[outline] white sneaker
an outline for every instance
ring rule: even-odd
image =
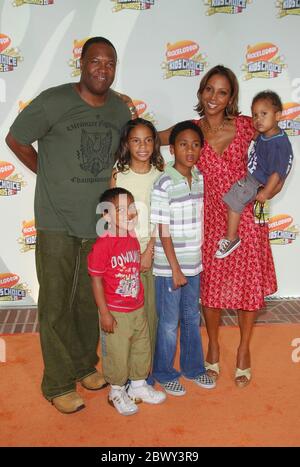
[[[108,403],[116,408],[118,412],[122,415],[129,416],[127,415],[132,415],[138,412],[138,408],[134,402],[129,398],[126,391],[125,386],[112,385],[108,397]]]
[[[131,383],[128,389],[128,396],[136,403],[144,402],[151,404],[159,404],[164,402],[166,398],[166,394],[164,392],[156,390],[150,385],[148,385],[145,380],[141,385],[137,386],[133,386]]]

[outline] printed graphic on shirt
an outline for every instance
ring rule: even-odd
[[[204,0],[204,4],[209,7],[206,13],[209,16],[217,13],[234,14],[242,13],[246,8],[249,3],[252,3],[252,0]]]
[[[155,4],[155,0],[112,0],[115,5],[112,9],[113,12],[118,12],[125,9],[138,10],[145,10],[149,9]]]
[[[137,111],[138,117],[140,117],[151,122],[155,127],[157,123],[157,122],[156,118],[153,112],[147,110],[148,108],[147,104],[144,101],[135,99],[134,98],[133,103]]]
[[[207,65],[206,58],[206,54],[202,53],[199,53],[199,46],[196,42],[189,40],[183,40],[172,44],[168,42],[167,49],[165,53],[166,59],[161,66],[164,71],[164,78],[167,79],[176,76],[182,76],[187,77],[198,76],[202,72]]]
[[[128,262],[129,263],[140,263],[140,252],[137,250],[131,250],[116,256],[112,256],[111,261],[111,265],[112,269],[118,268],[118,272],[116,273],[116,277],[119,281],[118,285],[115,291],[115,293],[124,297],[131,297],[135,298],[139,295],[140,286],[139,269],[135,266],[129,266]]]
[[[74,77],[79,76],[81,72],[80,67],[80,60],[83,44],[90,38],[88,37],[86,38],[77,40],[76,38],[73,42],[73,56],[69,61],[68,63],[72,70],[71,76]]]
[[[283,103],[283,110],[281,119],[279,123],[280,128],[282,128],[286,132],[288,136],[298,136],[300,133],[300,104],[293,102],[289,102],[287,103]]]
[[[8,272],[9,273],[0,273],[0,301],[12,301],[21,300],[25,298],[30,291],[25,283],[20,283],[20,277],[16,274]]]
[[[18,194],[21,190],[26,184],[23,180],[22,175],[14,173],[15,169],[14,165],[12,163],[4,161],[0,161],[0,196],[12,196]]]
[[[16,47],[10,47],[11,42],[11,38],[5,34],[0,34],[0,72],[7,72],[14,71],[18,65],[20,61],[22,61],[24,57],[21,57],[19,49]]]
[[[276,6],[279,10],[278,15],[276,15],[280,18],[284,17],[288,15],[300,15],[300,0],[277,0],[276,2]]]
[[[20,251],[24,253],[35,249],[36,241],[36,231],[34,218],[33,220],[27,221],[23,221],[22,224],[22,236],[18,238],[18,242],[21,246]]]
[[[252,140],[249,146],[248,153],[248,171],[252,174],[254,173],[257,167],[257,162],[256,145],[256,141]]]
[[[109,129],[104,132],[100,133],[93,132],[89,132],[83,129],[81,132],[81,148],[78,152],[78,158],[80,161],[80,166],[82,170],[89,172],[94,176],[96,176],[102,171],[110,166],[111,151],[112,141],[112,131],[113,130]]]
[[[13,0],[12,2],[13,6],[17,7],[21,6],[25,4],[37,5],[41,6],[45,6],[54,4],[54,0]]]
[[[81,177],[75,176],[71,178],[71,182],[82,183],[92,183],[104,181],[107,181],[107,175],[103,178],[96,177],[102,172],[112,166],[114,157],[112,149],[113,135],[115,133],[119,134],[119,128],[111,123],[100,119],[100,115],[96,115],[96,120],[82,121],[69,123],[66,127],[66,132],[80,132],[80,136],[76,134],[74,137],[77,141],[78,137],[80,141],[79,147],[76,151],[76,156],[78,160],[80,169],[84,172],[92,175],[89,177]]]
[[[257,153],[257,141],[251,141],[248,151],[248,171],[252,174],[257,173],[253,176],[258,179],[264,181],[259,177],[262,175],[262,171],[261,167],[257,167],[258,165],[258,159],[262,160],[264,157],[268,157],[266,150],[259,146]],[[286,149],[284,149],[283,157],[281,158],[276,166],[276,171],[285,176],[287,176],[291,169],[293,161],[293,153],[288,154]],[[274,170],[274,161],[268,170]],[[266,144],[272,144],[272,140],[270,142]],[[272,146],[270,146],[269,151],[271,151]],[[286,160],[288,156],[288,161]]]
[[[126,272],[120,271],[115,277],[119,279],[119,283],[115,291],[115,293],[124,297],[128,297],[137,298],[140,289],[139,282],[139,272],[136,267],[130,268],[126,267]]]
[[[254,78],[275,78],[281,74],[286,67],[283,61],[285,59],[280,55],[278,46],[272,43],[268,42],[264,42],[253,45],[247,46],[246,56],[245,54],[246,62],[242,65],[242,69],[245,73],[243,80],[248,80]]]

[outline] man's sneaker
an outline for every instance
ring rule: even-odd
[[[136,404],[129,398],[126,391],[125,386],[112,385],[108,397],[108,403],[116,408],[119,413],[126,416],[132,415],[138,412],[138,408]]]
[[[185,390],[184,386],[181,385],[177,379],[173,380],[166,383],[160,383],[163,388],[165,389],[166,393],[167,393],[174,396],[182,396],[186,394],[186,390]]]
[[[129,387],[127,392],[129,397],[133,402],[138,403],[143,402],[151,404],[159,404],[164,402],[166,398],[166,394],[164,392],[156,390],[151,386],[144,381],[140,386],[135,386],[131,383]]]
[[[219,243],[218,249],[215,254],[215,258],[221,259],[226,257],[232,253],[236,248],[238,248],[241,242],[240,238],[238,236],[238,238],[232,241],[229,240],[225,238],[220,240]]]
[[[208,389],[212,389],[216,387],[216,383],[213,378],[212,378],[205,373],[201,375],[200,375],[195,378],[194,377],[191,381],[195,382],[197,385],[203,388]]]

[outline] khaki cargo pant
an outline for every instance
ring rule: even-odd
[[[128,379],[133,380],[139,380],[146,379],[150,370],[151,356],[148,321],[143,307],[139,309],[128,313],[110,311],[118,323],[113,333],[106,333],[101,330],[102,360],[104,378],[109,383],[115,385],[123,386]]]

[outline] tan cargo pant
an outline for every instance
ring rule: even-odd
[[[102,361],[104,378],[109,383],[115,385],[123,386],[128,379],[133,380],[139,380],[146,379],[149,373],[151,361],[151,355],[148,323],[145,313],[144,308],[127,313],[110,311],[118,323],[113,333],[106,333],[101,330]]]

